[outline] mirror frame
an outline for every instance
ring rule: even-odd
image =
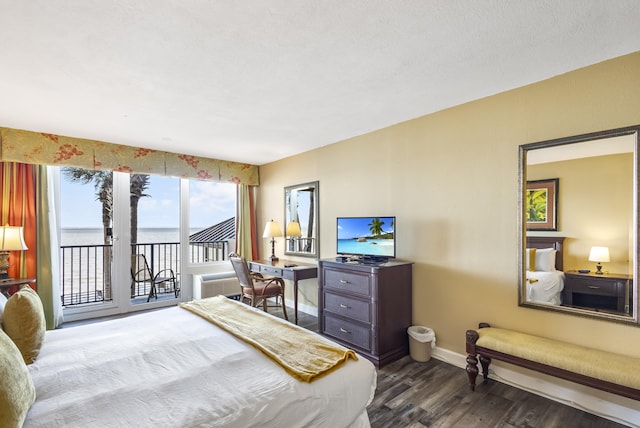
[[[285,255],[292,255],[297,256],[319,258],[319,248],[320,244],[319,235],[319,181],[315,181],[284,187],[284,223]],[[297,239],[309,239],[292,237],[287,235],[287,227],[289,222],[291,209],[289,205],[291,192],[303,190],[312,192],[313,224],[313,231],[311,239],[315,241],[312,246],[312,251],[300,251],[290,250],[290,245]]]
[[[638,171],[639,159],[639,151],[638,142],[640,131],[640,125],[627,127],[532,143],[519,145],[518,220],[518,292],[519,306],[561,312],[581,316],[637,325],[640,321],[638,317],[638,307],[640,300],[638,293],[638,284],[639,279],[638,272],[638,199],[640,188],[640,179]],[[532,150],[602,139],[630,135],[634,136],[633,167],[633,211],[632,216],[633,232],[633,283],[632,287],[634,306],[632,316],[564,306],[557,306],[527,301],[525,289],[526,274],[525,270],[526,244],[525,195],[527,176],[527,152]],[[554,237],[562,237],[561,233],[554,232],[550,234]]]

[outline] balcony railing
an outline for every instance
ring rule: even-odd
[[[103,244],[101,245],[72,245],[60,247],[61,269],[61,295],[62,305],[66,307],[89,304],[97,304],[112,300],[113,296],[111,275],[112,245]],[[161,242],[159,243],[144,243],[132,245],[132,254],[144,254],[151,271],[155,273],[165,269],[172,269],[179,283],[180,280],[180,244],[176,242]],[[209,242],[189,243],[190,263],[199,263],[226,260],[229,249],[229,241],[213,241]],[[150,291],[150,283],[132,283],[124,285],[131,288],[131,295],[132,299],[148,295]],[[172,295],[174,291],[166,291]],[[156,290],[161,294],[162,290]]]

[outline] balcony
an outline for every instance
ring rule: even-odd
[[[61,277],[61,299],[63,307],[74,307],[79,305],[98,304],[112,300],[112,288],[111,273],[112,245],[69,245],[60,247]],[[144,254],[153,273],[166,269],[172,269],[176,276],[178,283],[180,282],[180,244],[176,242],[132,244],[131,255]],[[201,263],[226,260],[229,251],[229,240],[223,241],[201,241],[189,243],[189,263]],[[131,298],[134,303],[145,302],[150,292],[151,283],[134,283],[125,285],[131,288]],[[173,290],[165,290],[161,289],[157,290],[159,298],[175,298]]]

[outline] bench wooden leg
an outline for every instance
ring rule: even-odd
[[[488,380],[489,370],[489,366],[491,362],[491,358],[486,357],[480,354],[479,359],[482,367],[483,373],[482,372],[485,384]]]
[[[467,364],[466,367],[466,371],[468,375],[470,388],[473,392],[475,389],[476,380],[479,372],[478,367],[478,362],[475,344],[479,338],[478,333],[474,330],[467,330],[466,335],[466,350],[468,354],[466,360]]]
[[[471,390],[474,391],[475,389],[476,379],[479,372],[477,365],[478,364],[478,360],[475,355],[469,354],[466,359],[467,364],[466,366],[466,370],[468,377]]]

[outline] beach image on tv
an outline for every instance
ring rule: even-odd
[[[395,257],[394,239],[395,217],[356,217],[352,218],[337,218],[337,253],[342,254],[367,255],[389,257]]]

